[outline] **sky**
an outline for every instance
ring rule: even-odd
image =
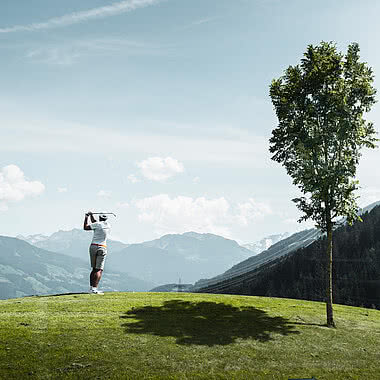
[[[373,0],[310,1],[300,0],[133,0],[116,1],[95,0],[19,0],[0,2],[0,221],[0,234],[10,236],[37,234],[49,235],[59,230],[81,229],[86,211],[114,212],[117,216],[111,220],[113,238],[129,243],[151,240],[168,233],[196,232],[217,234],[246,244],[268,236],[312,227],[312,223],[297,224],[300,213],[291,199],[300,194],[283,167],[270,159],[269,140],[277,121],[269,95],[271,79],[280,77],[288,66],[299,64],[308,45],[332,40],[343,53],[351,42],[359,42],[362,59],[375,71],[375,88],[380,88],[380,51],[378,47],[380,2]],[[361,187],[359,205],[363,207],[380,199],[379,150],[363,150],[357,174]],[[379,132],[380,107],[377,103],[367,117]]]

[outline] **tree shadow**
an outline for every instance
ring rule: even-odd
[[[126,320],[122,325],[127,334],[151,334],[156,336],[176,338],[176,343],[182,345],[204,345],[208,346],[233,344],[237,339],[253,339],[263,342],[271,340],[273,334],[289,335],[299,333],[288,319],[280,317],[270,317],[265,311],[251,307],[236,307],[222,303],[206,302],[191,302],[180,300],[167,301],[161,306],[149,306],[138,308],[133,308],[119,318]]]
[[[323,324],[315,323],[297,322],[289,322],[290,325],[294,325],[307,326],[324,327],[328,327],[327,324],[328,323]]]

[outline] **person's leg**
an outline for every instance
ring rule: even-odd
[[[96,260],[96,253],[97,249],[95,246],[91,245],[90,246],[89,250],[90,258],[90,263],[92,270],[90,274],[90,288],[95,287],[94,283],[95,281]]]
[[[102,277],[102,275],[104,268],[105,260],[107,252],[106,248],[104,247],[98,247],[98,249],[96,253],[96,264],[93,268],[94,273],[93,276],[93,281],[95,285],[93,286],[97,287]]]
[[[96,268],[92,268],[92,270],[90,274],[90,286],[96,288],[100,280],[101,276],[100,274],[100,278],[98,278],[99,276],[98,272],[100,271],[102,271]]]
[[[101,279],[103,270],[102,269],[94,268],[93,268],[90,276],[90,280],[91,286],[97,288],[99,283]]]
[[[105,259],[107,252],[106,247],[101,247],[91,246],[90,251],[91,262],[92,270],[90,274],[90,288],[91,286],[90,292],[92,293],[96,292],[97,293],[103,293],[102,291],[98,291],[97,288],[102,277],[104,267]]]

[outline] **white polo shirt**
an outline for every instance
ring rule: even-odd
[[[108,236],[110,232],[111,224],[107,221],[101,221],[90,224],[89,223],[89,227],[94,231],[93,239],[92,240],[92,244],[95,244],[106,245],[106,243]]]

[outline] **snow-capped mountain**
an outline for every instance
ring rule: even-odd
[[[248,249],[255,255],[256,255],[268,249],[274,244],[290,236],[290,234],[286,232],[286,233],[281,234],[271,235],[253,243],[243,244],[242,246]]]
[[[40,234],[33,234],[35,235],[30,235],[26,237],[25,237],[21,235],[16,236],[17,239],[23,240],[33,245],[37,245],[37,244],[46,240],[50,237],[49,236]]]

